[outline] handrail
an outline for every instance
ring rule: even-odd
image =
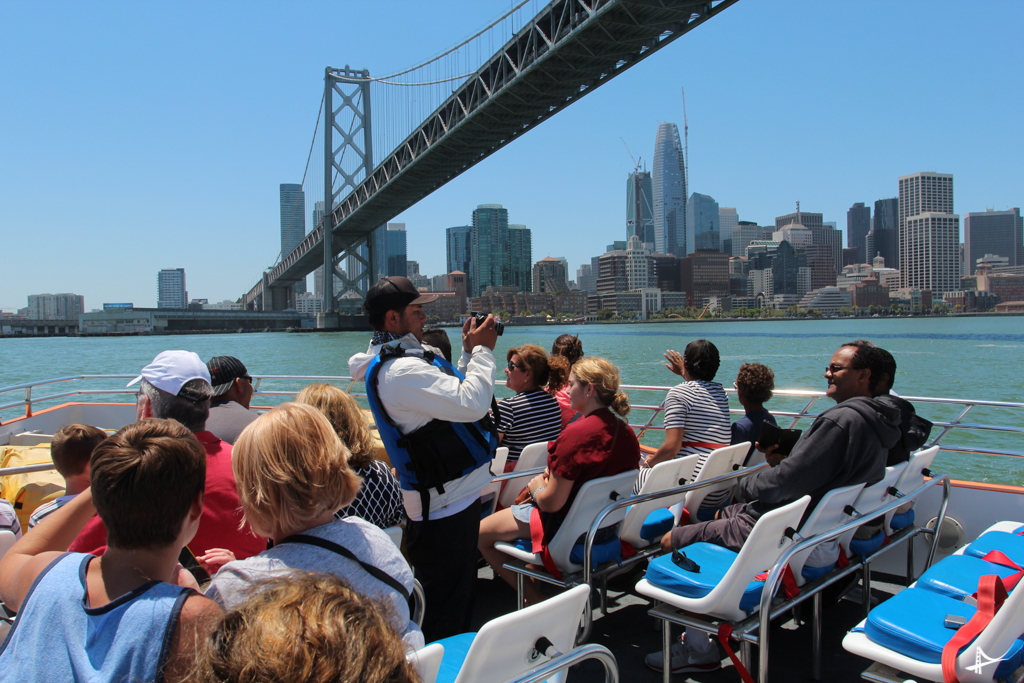
[[[936,521],[935,531],[932,535],[932,542],[926,563],[926,568],[932,565],[938,545],[942,525],[948,506],[950,487],[950,477],[944,474],[935,476],[913,491],[901,497],[896,497],[887,504],[866,512],[832,529],[801,540],[790,545],[782,554],[770,571],[762,589],[759,611],[759,628],[758,632],[759,662],[758,680],[763,683],[767,680],[769,646],[768,642],[771,617],[771,604],[778,584],[790,560],[795,554],[824,542],[838,538],[850,530],[858,527],[873,519],[877,519],[915,499],[922,495],[932,487],[941,483],[943,487],[943,498]]]
[[[553,675],[585,660],[596,659],[602,664],[605,670],[605,683],[619,683],[619,673],[616,658],[607,647],[596,644],[586,644],[575,648],[567,653],[558,655],[539,666],[511,680],[507,683],[541,683],[550,679]]]

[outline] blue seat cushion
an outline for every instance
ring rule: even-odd
[[[464,663],[477,632],[469,632],[434,641],[444,646],[444,652],[436,680],[437,683],[453,683],[457,677]]]
[[[910,526],[914,523],[915,517],[914,509],[913,508],[902,514],[894,514],[890,522],[890,528],[895,532]]]
[[[812,567],[805,564],[801,571],[801,576],[809,582],[815,581],[825,575],[833,569],[836,563],[833,563],[829,565],[818,567]]]
[[[853,555],[864,557],[876,551],[884,542],[885,536],[883,531],[880,531],[868,539],[861,540],[856,539],[850,540],[850,550]]]
[[[931,567],[918,579],[917,586],[956,599],[962,599],[977,592],[979,579],[984,575],[997,574],[1003,578],[1013,575],[1016,570],[991,563],[977,557],[962,555],[952,555]]]
[[[644,540],[651,541],[669,532],[673,528],[674,522],[674,517],[671,511],[665,507],[651,512],[646,518],[638,535]]]
[[[693,559],[700,567],[699,573],[687,571],[673,563],[670,555],[661,556],[651,561],[645,578],[653,585],[681,596],[693,598],[704,597],[719,584],[737,556],[736,552],[710,543],[700,542],[686,546],[683,550],[689,558]],[[747,612],[759,607],[764,581],[750,581],[744,591],[739,607]]]
[[[619,537],[613,534],[602,540],[600,533],[595,539],[592,549],[592,562],[596,565],[600,565],[607,562],[616,561],[621,558],[621,543]],[[584,542],[576,542],[570,552],[570,561],[575,564],[583,564],[584,558]]]
[[[1002,552],[1013,561],[1024,566],[1024,537],[1005,532],[993,531],[982,535],[965,549],[964,554],[975,557],[982,557],[991,551],[997,550]]]
[[[533,552],[532,547],[532,540],[528,538],[521,538],[513,540],[509,543],[520,550],[531,553]]]
[[[922,588],[910,588],[901,592],[872,609],[865,624],[865,633],[872,642],[919,661],[936,664],[941,662],[942,649],[957,631],[953,630],[944,626],[946,615],[958,615],[968,620],[974,615],[976,608],[959,600]]]

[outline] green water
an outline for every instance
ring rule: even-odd
[[[533,327],[510,327],[500,339],[496,353],[502,361],[508,348],[532,342],[547,348],[561,332],[579,334],[587,355],[602,355],[620,366],[625,384],[670,386],[679,380],[665,369],[662,354],[667,348],[682,351],[688,341],[702,337],[712,340],[719,348],[723,361],[717,379],[730,387],[741,362],[761,361],[774,369],[777,389],[824,390],[823,370],[834,350],[843,342],[863,336],[890,350],[900,365],[894,388],[901,395],[1024,402],[1021,382],[1024,342],[1024,317],[959,318],[723,322]],[[80,374],[133,374],[164,349],[181,348],[197,352],[204,360],[218,354],[241,357],[253,375],[348,375],[347,360],[352,353],[366,350],[369,333],[326,333],[304,334],[267,333],[261,334],[192,335],[165,337],[0,339],[0,388],[36,380]],[[1024,473],[1015,458],[942,453],[937,467],[959,478],[1024,485]],[[1024,452],[1024,437],[998,432],[959,431],[948,435],[942,443]],[[1016,426],[1024,422],[1024,410],[974,408],[964,422]],[[924,405],[918,411],[931,420],[951,420],[962,408]],[[766,406],[771,410],[799,410],[806,401],[776,397]],[[629,392],[634,404],[660,403],[658,393]],[[285,391],[298,387],[296,382],[266,381],[261,388]],[[90,388],[124,387],[124,381],[90,382]],[[36,397],[66,390],[62,385],[34,390]],[[21,399],[21,391],[0,395],[0,405]],[[284,399],[257,395],[255,403],[270,406]],[[638,410],[630,416],[631,422],[646,422],[649,413]],[[17,409],[0,412],[0,420],[20,414]],[[832,402],[822,398],[814,410],[827,408]],[[458,332],[452,328],[450,335],[458,347]],[[649,444],[658,442],[657,435],[644,438]],[[113,396],[88,400],[125,400]]]

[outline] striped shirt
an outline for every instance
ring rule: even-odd
[[[685,445],[694,442],[727,445],[731,443],[731,429],[727,397],[720,383],[702,380],[691,380],[671,388],[663,405],[665,412],[664,425],[666,429],[684,429],[683,444],[677,457],[701,453],[693,473],[694,480],[706,463],[708,454],[714,449],[710,447]],[[702,509],[715,509],[728,503],[731,496],[731,489],[708,493],[701,506]]]
[[[13,505],[5,499],[0,499],[0,530],[7,530],[13,532],[16,538],[20,538],[22,534],[21,526]]]
[[[545,391],[539,389],[520,393],[512,397],[499,401],[499,418],[497,426],[498,433],[504,434],[501,444],[509,449],[507,462],[516,462],[524,448],[533,443],[553,441],[558,438],[562,429],[561,409],[556,399]]]
[[[66,503],[75,498],[75,495],[66,495],[57,498],[42,505],[33,512],[30,517],[28,526],[31,530],[46,517],[54,512]]]

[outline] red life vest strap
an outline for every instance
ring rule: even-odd
[[[941,663],[944,683],[960,683],[956,673],[956,662],[961,650],[979,635],[992,620],[1008,596],[1006,589],[1000,577],[994,574],[982,576],[979,580],[977,610],[968,622],[956,631],[955,635],[947,643],[942,650]]]

